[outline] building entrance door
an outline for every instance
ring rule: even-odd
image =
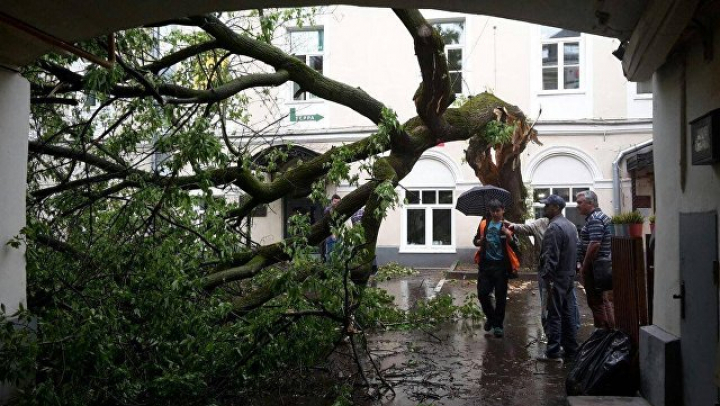
[[[289,219],[292,215],[301,213],[309,215],[309,223],[312,224],[321,219],[323,214],[323,208],[318,204],[312,202],[313,201],[305,197],[301,198],[284,198],[283,229],[284,238],[289,238],[288,229]]]
[[[705,213],[680,213],[679,237],[680,243],[681,311],[681,352],[682,356],[684,405],[718,405],[718,389],[714,382],[716,353],[718,342],[718,277],[715,263],[718,259],[717,212]]]

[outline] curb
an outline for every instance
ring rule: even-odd
[[[445,278],[449,279],[462,280],[477,280],[477,276],[478,272],[474,270],[470,271],[457,270],[457,264],[453,264],[450,268],[445,274]],[[537,280],[537,273],[533,272],[519,272],[517,280],[526,281],[533,281]]]

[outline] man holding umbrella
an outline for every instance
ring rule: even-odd
[[[492,330],[495,337],[504,337],[503,326],[508,285],[508,277],[515,273],[519,265],[518,254],[518,246],[512,232],[504,222],[505,205],[499,199],[492,199],[487,203],[489,214],[481,222],[472,243],[479,248],[476,258],[478,265],[478,297],[487,320],[484,326],[485,332]],[[493,305],[490,295],[494,290],[495,304]]]

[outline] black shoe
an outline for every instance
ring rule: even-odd
[[[483,328],[485,332],[489,332],[491,331],[493,327],[491,323],[487,322],[486,322],[483,327]]]
[[[577,353],[566,353],[562,355],[562,359],[563,358],[565,362],[574,362],[577,357]]]
[[[561,362],[564,360],[563,359],[560,353],[553,353],[547,354],[547,353],[535,358],[539,361],[552,362]]]

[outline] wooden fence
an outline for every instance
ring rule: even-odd
[[[613,285],[613,297],[616,328],[630,335],[637,349],[639,339],[639,328],[648,324],[648,309],[646,275],[644,260],[643,239],[639,237],[612,237],[611,245],[612,255]]]

